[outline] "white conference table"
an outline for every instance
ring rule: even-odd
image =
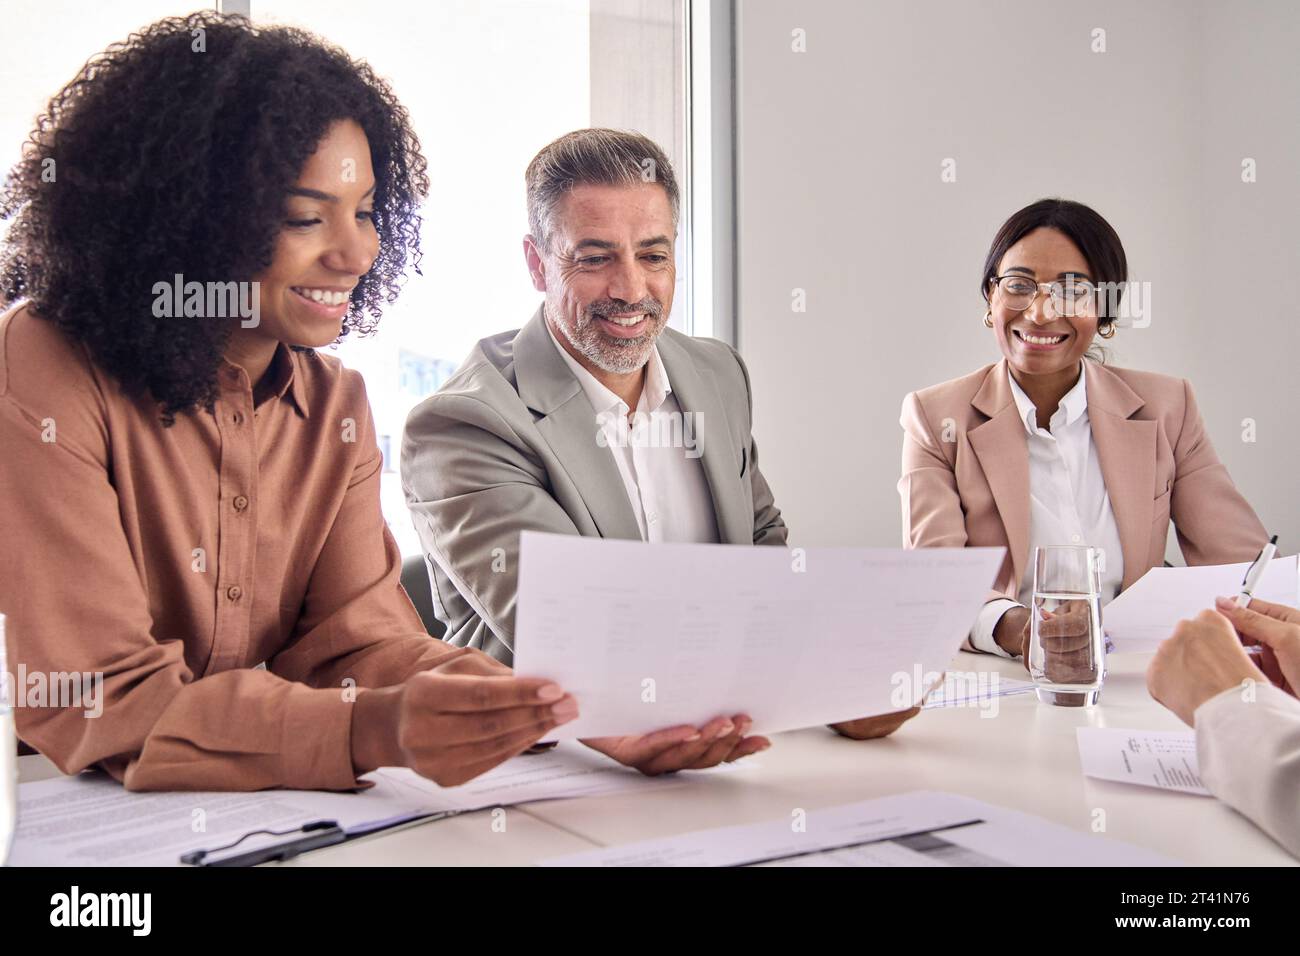
[[[490,810],[404,827],[307,854],[286,865],[325,866],[408,865],[527,865],[555,856],[719,826],[789,819],[793,810],[830,806],[915,790],[950,791],[1027,812],[1092,835],[1096,810],[1104,811],[1105,835],[1154,850],[1176,861],[1197,865],[1297,865],[1297,861],[1255,826],[1216,799],[1085,778],[1081,772],[1074,728],[1082,726],[1156,730],[1188,728],[1147,694],[1144,675],[1150,654],[1111,654],[1100,703],[1091,709],[1042,705],[1032,693],[1003,697],[990,717],[979,706],[926,709],[888,739],[852,741],[819,727],[775,735],[771,749],[740,762],[733,771],[690,775],[674,788],[527,804],[506,809],[504,831]],[[1020,662],[961,652],[950,670],[996,672],[1007,678],[1027,679]],[[20,757],[20,780],[36,780],[58,774],[43,757]]]

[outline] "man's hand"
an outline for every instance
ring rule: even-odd
[[[918,715],[922,708],[918,706],[907,710],[851,720],[828,725],[833,730],[843,736],[859,740],[878,738],[892,734],[908,720]],[[947,672],[941,674],[926,690],[922,698],[922,702],[937,688],[943,684]]]
[[[668,728],[645,735],[584,739],[583,743],[623,764],[650,776],[686,769],[701,769],[732,761],[769,748],[771,742],[763,736],[745,737],[753,722],[748,715],[738,714],[731,718],[719,716],[700,728],[687,725]]]
[[[1252,600],[1247,608],[1238,608],[1234,599],[1222,597],[1216,599],[1216,607],[1233,625],[1245,644],[1262,646],[1262,652],[1259,666],[1273,684],[1295,697],[1300,686],[1300,610],[1256,599]]]
[[[572,720],[579,714],[576,701],[555,684],[543,678],[515,678],[505,666],[478,653],[459,656],[448,663],[414,675],[398,686],[360,691],[352,716],[352,759],[358,775],[383,766],[406,766],[443,787],[462,784],[526,749],[556,727]]]
[[[830,728],[843,736],[858,740],[883,737],[893,733],[907,721],[920,713],[922,709],[918,706],[907,710],[831,724]]]
[[[1224,691],[1241,686],[1245,680],[1266,680],[1265,676],[1249,659],[1228,619],[1214,610],[1204,610],[1195,619],[1180,621],[1171,636],[1161,643],[1148,668],[1147,685],[1152,697],[1170,709],[1188,725],[1194,725],[1194,713],[1199,706]]]

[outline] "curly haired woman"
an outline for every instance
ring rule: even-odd
[[[523,750],[577,713],[573,699],[542,679],[518,679],[488,656],[429,638],[399,584],[400,556],[378,505],[381,459],[361,377],[313,349],[373,327],[409,265],[419,265],[417,206],[428,190],[425,164],[403,108],[371,69],[301,30],[252,28],[245,20],[210,13],[160,21],[93,58],[49,104],[0,197],[0,216],[14,220],[0,253],[0,295],[9,309],[0,319],[0,541],[0,610],[7,615],[11,660],[28,674],[83,674],[84,699],[17,708],[18,733],[67,773],[100,766],[132,789],[354,788],[358,775],[380,766],[408,766],[444,785],[463,782]],[[254,309],[231,314],[213,290],[239,289],[236,300]],[[170,303],[173,282],[185,301]]]

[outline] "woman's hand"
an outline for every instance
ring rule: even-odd
[[[355,702],[352,723],[352,753],[355,772],[361,774],[382,766],[406,766],[441,786],[455,786],[466,782],[530,747],[554,728],[577,717],[577,702],[557,685],[543,678],[517,678],[503,665],[477,654],[460,656],[442,667],[414,675],[398,686],[360,691]]]
[[[994,639],[999,646],[1014,656],[1020,656],[1024,665],[1028,670],[1028,644],[1030,632],[1030,610],[1022,605],[1008,609],[1001,617],[994,630]]]
[[[1039,640],[1043,654],[1043,668],[1046,679],[1055,683],[1068,684],[1072,683],[1089,684],[1096,680],[1103,663],[1094,656],[1090,601],[1084,600],[1062,601],[1054,612],[1043,611],[1043,619],[1039,625]]]
[[[1273,684],[1295,697],[1300,686],[1300,610],[1256,599],[1251,601],[1247,608],[1238,608],[1234,599],[1219,597],[1216,601],[1216,607],[1233,625],[1245,644],[1262,646],[1262,652],[1259,666]]]
[[[1249,680],[1264,680],[1265,676],[1251,662],[1228,619],[1213,610],[1204,610],[1195,619],[1180,621],[1171,636],[1161,643],[1148,668],[1147,684],[1152,697],[1175,713],[1187,724],[1194,726],[1194,713],[1199,706],[1224,691],[1242,686]]]
[[[1058,683],[1092,683],[1100,663],[1093,657],[1090,614],[1091,610],[1088,601],[1065,602],[1056,612],[1045,612],[1039,628],[1039,636],[1042,648],[1044,673],[1048,680]],[[1016,607],[1004,612],[995,629],[994,639],[1008,653],[1019,655],[1027,671],[1030,667],[1029,652],[1032,611],[1025,607]]]

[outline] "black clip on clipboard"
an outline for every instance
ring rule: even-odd
[[[338,844],[410,823],[427,822],[451,817],[467,811],[457,809],[416,814],[370,824],[362,824],[351,831],[345,830],[334,820],[322,820],[310,822],[299,827],[281,831],[265,830],[250,831],[231,843],[217,848],[194,850],[181,855],[180,863],[208,867],[247,867],[269,862],[284,862],[309,851]],[[296,838],[209,861],[209,856],[231,850],[250,837],[261,835],[278,836],[291,836],[297,834],[305,834]]]
[[[348,839],[347,833],[333,820],[322,820],[307,823],[300,827],[284,831],[262,830],[250,831],[232,843],[208,850],[201,849],[185,853],[180,858],[180,862],[191,865],[217,867],[234,867],[251,866],[266,862],[289,860],[307,851],[344,842]],[[288,836],[294,834],[306,834],[298,838],[268,845],[230,856],[208,861],[208,856],[230,850],[245,840],[258,835]]]

